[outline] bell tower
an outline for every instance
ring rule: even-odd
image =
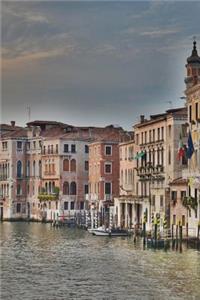
[[[200,83],[200,58],[198,55],[197,49],[196,46],[196,41],[194,37],[192,53],[190,57],[187,58],[187,62],[186,67],[187,71],[187,75],[185,79],[186,89],[187,89],[199,83]]]

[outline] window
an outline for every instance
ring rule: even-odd
[[[187,125],[186,124],[182,124],[181,127],[182,137],[187,137]]]
[[[36,141],[33,141],[33,149],[36,149]]]
[[[89,146],[87,145],[85,145],[85,153],[89,153]]]
[[[42,163],[40,159],[38,164],[39,170],[39,177],[43,176],[42,175]]]
[[[171,125],[168,125],[168,135],[170,139],[171,137]]]
[[[163,141],[164,137],[164,127],[161,127],[161,138]]]
[[[152,206],[156,207],[155,206],[155,195],[153,195],[152,198]]]
[[[56,154],[58,154],[58,144],[56,144]]]
[[[85,194],[88,194],[88,185],[85,185],[84,188]]]
[[[17,213],[20,213],[21,211],[21,203],[17,203],[16,210]]]
[[[46,147],[44,145],[43,150],[43,154],[46,154]]]
[[[177,191],[172,191],[171,194],[171,199],[174,201],[178,200],[177,199]]]
[[[21,141],[17,141],[17,150],[22,150],[22,142]]]
[[[35,177],[36,173],[36,164],[34,160],[33,162],[33,177]]]
[[[21,185],[19,184],[17,184],[17,195],[21,195]]]
[[[22,177],[22,163],[23,162],[19,161],[17,163],[17,176],[18,178]]]
[[[147,132],[145,130],[145,132],[144,135],[145,133],[144,139],[145,145],[147,142]]]
[[[53,145],[51,145],[51,154],[53,154]]]
[[[88,171],[89,169],[89,165],[88,161],[85,161],[85,171]]]
[[[2,142],[2,150],[5,151],[6,151],[8,147],[8,143],[6,142]]]
[[[71,182],[70,187],[70,195],[76,195],[76,182]]]
[[[56,201],[55,205],[56,203],[56,211],[58,208],[58,201]]]
[[[151,144],[151,135],[152,131],[150,129],[149,131],[149,141]]]
[[[136,145],[140,144],[139,143],[139,134],[136,134]]]
[[[155,142],[155,129],[153,129],[153,142]]]
[[[163,195],[161,195],[160,198],[160,207],[163,207]]]
[[[51,202],[49,202],[49,209],[51,209]]]
[[[158,128],[157,131],[157,140],[160,140],[160,128]]]
[[[68,159],[64,159],[63,162],[63,171],[69,171],[69,160]]]
[[[77,145],[73,144],[71,146],[71,151],[72,153],[76,153],[76,146]]]
[[[80,209],[83,210],[84,208],[84,201],[81,201],[80,204]]]
[[[29,177],[30,175],[30,161],[28,160],[26,164],[26,176]]]
[[[107,174],[111,174],[112,172],[112,164],[110,163],[105,163],[105,173]]]
[[[67,153],[69,152],[69,149],[68,144],[64,144],[64,152]]]
[[[72,172],[76,172],[76,160],[74,159],[73,158],[70,162],[70,171]]]
[[[48,154],[50,154],[50,145],[48,145]]]
[[[74,210],[74,201],[70,203],[70,209],[73,210]]]
[[[181,191],[181,200],[183,200],[186,196],[186,191]]]
[[[68,202],[66,200],[64,203],[64,210],[68,210]]]
[[[108,195],[112,194],[111,189],[111,183],[109,182],[105,182],[105,194]]]
[[[191,124],[192,118],[192,105],[190,105],[189,108],[189,121]]]
[[[171,165],[171,148],[169,146],[168,153],[168,164]]]
[[[105,154],[108,155],[112,155],[112,146],[105,146]]]
[[[196,116],[196,120],[198,120],[198,114],[199,116],[198,109],[198,102],[196,102],[195,105],[195,116],[196,114],[195,118]]]
[[[63,195],[69,195],[69,183],[68,182],[64,182],[63,185]]]
[[[26,145],[26,149],[29,150],[30,150],[30,142],[27,142]]]

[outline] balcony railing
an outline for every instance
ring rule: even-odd
[[[147,176],[159,174],[164,172],[164,166],[162,165],[153,166],[149,164],[145,166],[143,166],[136,168],[137,172],[137,176],[142,176],[147,175]]]
[[[47,194],[43,193],[45,194],[40,194],[38,195],[38,199],[41,201],[54,201],[59,199],[59,195],[57,194]]]

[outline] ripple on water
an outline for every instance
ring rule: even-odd
[[[57,229],[53,228],[48,224],[4,223],[0,225],[1,233],[1,275],[2,299],[27,300],[81,299],[85,300],[96,299],[161,299],[200,299],[200,253],[194,250],[184,250],[183,253],[146,250],[144,251],[140,239],[135,245],[132,239],[120,238],[111,239],[91,236],[86,231],[63,228]]]

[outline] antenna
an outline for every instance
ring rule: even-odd
[[[32,120],[31,119],[31,108],[32,107],[28,106],[27,107],[28,121]]]

